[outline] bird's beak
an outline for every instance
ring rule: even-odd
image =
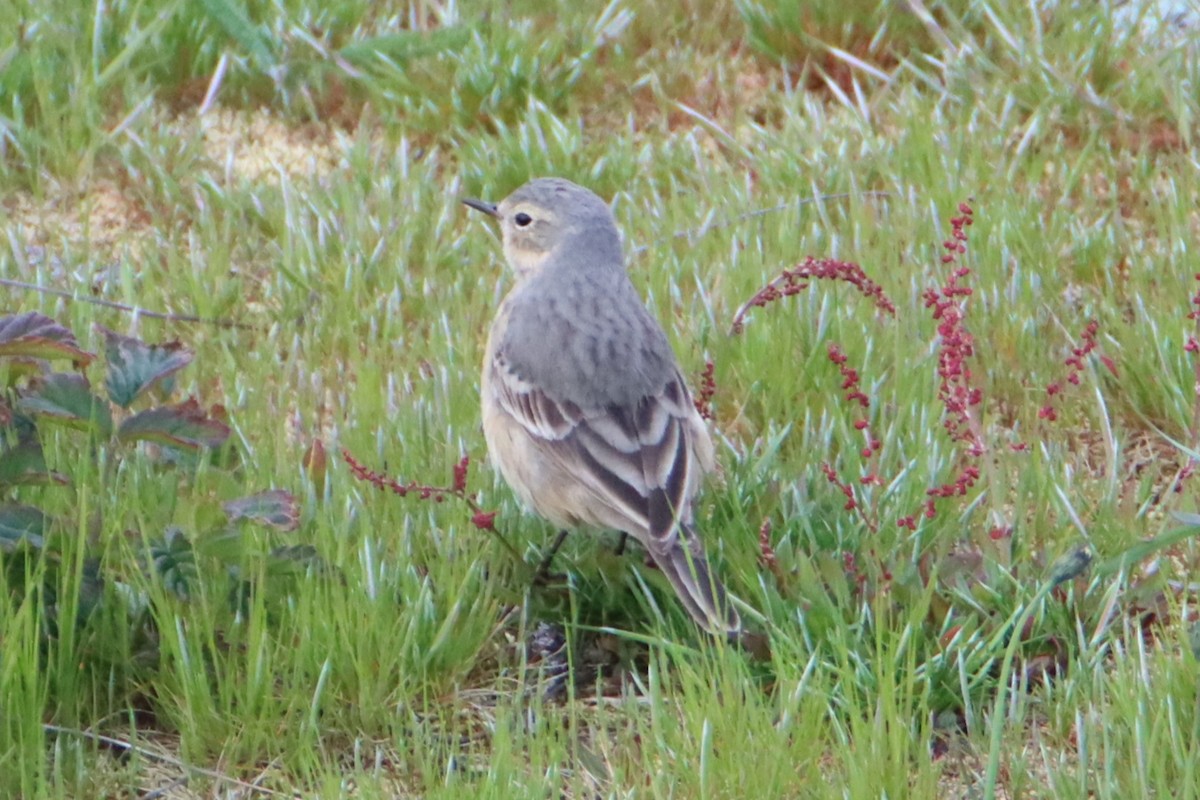
[[[499,217],[499,213],[497,205],[476,199],[465,198],[462,201],[465,205],[476,210],[480,211],[493,217]]]

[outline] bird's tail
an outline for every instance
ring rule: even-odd
[[[665,556],[655,558],[656,564],[668,579],[686,609],[699,624],[713,634],[734,638],[741,634],[742,628],[740,616],[729,600],[722,584],[712,573],[704,555],[699,549],[688,547],[685,540],[678,540]]]

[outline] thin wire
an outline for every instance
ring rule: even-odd
[[[0,286],[28,290],[72,300],[83,302],[127,312],[140,316],[171,321],[207,324],[230,328],[251,329],[255,326],[224,319],[212,319],[195,316],[160,312],[94,297],[90,297],[67,291],[9,279],[0,278]]]

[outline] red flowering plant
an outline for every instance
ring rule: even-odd
[[[912,508],[919,473],[894,460],[904,443],[883,442],[894,436],[861,371],[838,342],[826,344],[827,361],[840,377],[837,403],[861,441],[841,448],[839,455],[814,458],[816,468],[843,511],[857,519],[859,534],[839,534],[839,550],[820,563],[837,562],[844,584],[826,595],[881,599],[894,590],[893,576],[904,572],[911,589],[903,597],[926,597],[947,670],[951,651],[982,669],[996,657],[1016,657],[1009,643],[1016,642],[1030,678],[1063,669],[1069,657],[1060,637],[1038,635],[1033,603],[1058,602],[1059,628],[1082,616],[1097,624],[1111,624],[1111,597],[1095,579],[1116,576],[1132,559],[1155,551],[1163,542],[1145,543],[1093,567],[1090,545],[1071,547],[1054,563],[1033,549],[1044,544],[1036,530],[1018,544],[1014,534],[1028,510],[1013,504],[1012,475],[1022,471],[1018,462],[1032,452],[1017,430],[989,419],[979,349],[967,321],[974,293],[972,269],[965,261],[976,210],[962,202],[953,216],[938,259],[943,280],[920,295],[936,329],[934,374],[942,437],[951,445],[943,479],[918,490],[923,498]],[[735,312],[731,333],[744,332],[750,313],[802,292],[818,279],[854,285],[887,318],[897,316],[896,306],[876,283],[854,262],[809,257],[770,281]],[[1084,384],[1093,362],[1119,379],[1117,364],[1103,352],[1100,321],[1088,319],[1062,362],[1063,376],[1044,384],[1044,398],[1027,419],[1041,426],[1055,426],[1072,390]],[[786,597],[799,582],[789,579],[796,571],[795,548],[778,549],[792,526],[774,524],[768,517],[759,528],[759,562]],[[1200,288],[1192,297],[1189,318],[1198,324],[1185,343],[1195,369],[1197,400],[1192,439],[1200,435]],[[1191,456],[1176,475],[1175,490],[1196,470],[1198,460]],[[939,518],[952,503],[962,508],[960,522]],[[1082,607],[1076,594],[1104,601]],[[982,502],[986,504],[983,517],[967,513]],[[1091,570],[1092,584],[1076,580]],[[828,583],[831,569],[817,569]]]

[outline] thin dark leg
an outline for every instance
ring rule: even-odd
[[[548,550],[534,573],[533,581],[535,585],[543,585],[547,583],[551,577],[549,569],[553,559],[564,542],[569,532],[566,530],[561,530]]]
[[[622,531],[620,534],[620,538],[614,552],[615,556],[623,556],[628,538],[628,534]]]

